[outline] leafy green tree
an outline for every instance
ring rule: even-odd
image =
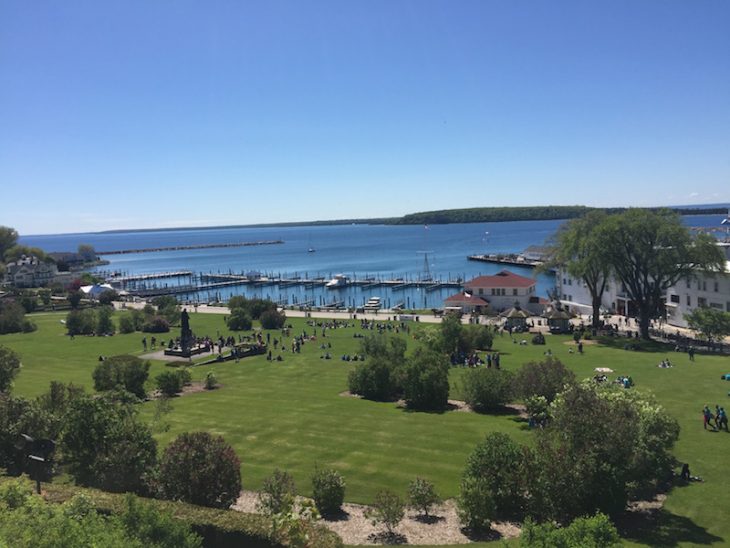
[[[538,431],[536,448],[532,455],[532,464],[525,467],[530,497],[530,514],[541,519],[550,519],[565,523],[577,517],[598,511],[614,516],[622,512],[630,498],[648,496],[667,477],[675,463],[671,450],[678,437],[679,429],[677,422],[650,398],[634,391],[628,391],[612,386],[597,386],[592,381],[570,386],[556,398],[550,407],[551,419],[547,427]]]
[[[519,546],[526,548],[609,548],[621,545],[619,536],[615,526],[605,514],[598,513],[594,516],[577,518],[567,526],[561,528],[552,522],[537,524],[528,518],[525,522],[520,537]]]
[[[82,259],[83,261],[88,262],[92,262],[97,259],[97,255],[95,250],[93,246],[89,244],[80,244],[77,250],[78,254]]]
[[[690,314],[685,314],[685,318],[690,328],[698,332],[709,342],[720,340],[727,336],[730,336],[730,313],[710,307],[701,307],[694,309]]]
[[[336,470],[327,468],[321,468],[317,467],[312,477],[312,486],[314,502],[318,511],[324,516],[329,516],[337,514],[339,512],[344,501],[345,487],[346,487],[344,478]]]
[[[76,310],[79,306],[83,296],[82,292],[78,290],[70,291],[67,298],[70,305],[72,309]]]
[[[114,309],[110,306],[100,306],[96,313],[96,330],[95,328],[96,335],[102,336],[103,335],[110,335],[115,333],[115,326],[112,317],[114,313]]]
[[[8,250],[16,245],[18,237],[18,234],[16,230],[12,228],[4,226],[0,226],[0,260],[8,260],[10,259],[5,259],[5,255]]]
[[[63,504],[47,503],[41,496],[33,494],[29,482],[17,481],[0,486],[0,506],[3,510],[0,514],[0,546],[6,544],[15,548],[53,548],[60,547],[89,548],[103,547],[108,548],[202,548],[201,538],[192,532],[189,525],[167,513],[160,512],[152,505],[139,502],[136,497],[129,495],[125,500],[125,505],[120,515],[107,516],[97,511],[93,500],[85,494],[78,494]]]
[[[112,401],[108,399],[83,396],[72,402],[67,413],[60,445],[71,474],[77,482],[110,491],[144,493],[148,487],[148,479],[157,464],[157,445],[147,425],[139,421],[133,406]]]
[[[252,329],[252,320],[247,311],[242,308],[234,308],[229,316],[226,317],[226,322],[229,329],[233,331],[246,331]]]
[[[525,491],[522,479],[523,459],[523,449],[507,435],[503,433],[493,432],[488,435],[483,442],[479,443],[468,459],[463,478],[472,478],[491,502],[492,508],[492,517],[507,519],[520,518],[525,502]]]
[[[16,352],[9,348],[4,346],[0,346],[0,392],[4,392],[9,391],[12,386],[14,378],[16,377],[21,367],[20,357]]]
[[[119,294],[115,290],[107,289],[100,294],[98,298],[98,302],[103,305],[111,305],[115,301],[119,299]]]
[[[280,312],[275,309],[272,309],[262,312],[259,319],[263,329],[281,329],[284,325],[286,321],[286,316],[284,312]]]
[[[233,448],[220,436],[214,436],[207,432],[182,433],[166,448],[161,461],[160,472],[161,489],[166,498],[217,508],[227,508],[237,500],[241,489],[240,462]]]
[[[403,384],[405,399],[409,408],[421,410],[437,410],[444,409],[448,403],[449,388],[448,371],[449,365],[443,355],[420,347],[406,362],[403,377]]]
[[[496,513],[495,506],[487,483],[485,478],[465,475],[462,479],[460,486],[460,491],[457,501],[457,512],[459,520],[463,527],[472,532],[477,533],[487,531],[491,528],[491,522],[495,519]]]
[[[483,412],[493,411],[502,407],[512,399],[514,392],[513,373],[502,369],[492,369],[478,368],[467,371],[463,377],[463,389],[465,401],[476,411]]]
[[[259,494],[258,507],[262,512],[268,515],[273,515],[282,513],[292,506],[294,501],[296,490],[294,479],[288,472],[280,470],[276,468],[271,475],[264,479],[262,489]]]
[[[427,518],[432,507],[441,503],[441,498],[438,496],[432,483],[425,479],[418,477],[410,482],[408,491],[409,497],[409,506],[413,509],[419,511],[423,516]]]
[[[549,263],[562,267],[573,277],[584,282],[591,296],[592,312],[592,324],[594,328],[599,328],[601,320],[600,311],[602,298],[611,275],[611,262],[607,252],[607,231],[605,227],[606,215],[603,211],[595,210],[587,213],[582,217],[573,219],[562,225],[553,239],[553,255]]]
[[[25,317],[25,311],[23,307],[14,301],[10,300],[4,302],[0,301],[0,334],[26,332],[33,332],[36,328],[35,324]]]
[[[361,352],[366,358],[366,362],[359,362],[348,376],[348,384],[350,392],[360,395],[367,399],[378,401],[388,401],[403,390],[403,379],[402,371],[405,361],[406,341],[399,337],[387,337],[383,335],[371,335],[361,340]]]
[[[177,371],[164,371],[155,377],[155,381],[158,388],[163,395],[167,397],[171,397],[181,392],[183,388],[183,380]]]
[[[395,527],[401,522],[405,515],[405,504],[399,496],[391,491],[387,490],[381,490],[376,495],[375,500],[371,508],[366,511],[366,517],[371,520],[373,525],[381,524],[385,526],[388,535],[393,535]]]
[[[127,355],[120,355],[107,358],[97,364],[92,375],[94,380],[95,390],[100,391],[107,391],[120,387],[141,399],[145,398],[146,394],[144,385],[148,378],[151,365],[149,361],[144,361],[135,356]]]
[[[549,357],[540,362],[529,362],[523,365],[516,375],[514,381],[517,395],[524,399],[534,396],[543,396],[549,404],[554,400],[557,394],[563,391],[565,386],[576,382],[574,373],[569,369],[557,358]]]
[[[620,214],[607,217],[602,228],[605,233],[606,255],[615,275],[623,285],[637,309],[641,337],[649,340],[649,328],[651,319],[659,317],[664,313],[663,297],[668,289],[683,279],[690,278],[701,272],[716,272],[724,269],[724,255],[716,245],[715,239],[705,234],[699,234],[693,237],[678,215],[668,210],[652,211],[640,209],[630,209]]]

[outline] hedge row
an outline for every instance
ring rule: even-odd
[[[257,548],[273,548],[280,545],[274,543],[269,539],[270,521],[262,515],[208,508],[184,503],[138,497],[143,501],[156,507],[159,511],[172,513],[173,516],[186,522],[198,534],[203,538],[204,547],[232,548],[242,546]],[[61,503],[72,498],[76,493],[84,493],[93,500],[98,511],[111,514],[121,512],[124,508],[125,494],[111,493],[89,488],[49,483],[43,483],[44,498],[50,502]],[[340,537],[320,524],[316,529],[315,545],[322,548],[343,548],[343,543]],[[12,478],[0,477],[0,485]]]

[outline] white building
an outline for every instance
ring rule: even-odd
[[[710,307],[730,312],[730,261],[727,261],[724,273],[707,274],[699,273],[692,278],[683,280],[667,290],[665,297],[666,320],[669,325],[681,327],[688,327],[684,316],[698,307]],[[561,303],[574,313],[591,314],[592,310],[590,292],[582,281],[573,277],[559,269],[556,274],[556,287]],[[602,299],[602,307],[605,311],[628,316],[636,315],[633,304],[622,284],[616,280],[610,280]]]
[[[464,288],[465,293],[487,301],[491,310],[495,312],[499,312],[511,308],[517,303],[523,309],[535,314],[542,313],[544,303],[536,294],[537,281],[533,278],[524,277],[507,270],[502,270],[496,274],[479,276],[465,283]]]

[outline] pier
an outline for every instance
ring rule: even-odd
[[[498,264],[502,264],[514,266],[519,266],[527,268],[537,268],[545,263],[541,261],[529,260],[520,255],[507,256],[501,255],[471,255],[466,258],[471,261],[477,261]]]
[[[272,245],[283,244],[284,240],[271,240],[267,241],[242,242],[226,243],[199,244],[163,247],[144,248],[121,250],[97,251],[97,255],[115,255],[122,254],[145,253],[202,249],[246,247],[253,246]]]
[[[306,290],[324,288],[329,279],[319,275],[315,277],[277,274],[212,273],[197,273],[187,270],[182,271],[164,272],[135,275],[111,275],[107,279],[114,287],[127,291],[131,296],[148,297],[166,295],[187,294],[214,290],[225,287],[246,286],[259,288],[268,287],[277,287],[281,289],[300,287]],[[353,287],[368,289],[379,287],[398,291],[411,288],[423,288],[427,293],[446,288],[460,289],[463,284],[462,280],[414,279],[401,278],[381,279],[370,276],[359,278],[352,276],[345,285],[332,289],[332,291]],[[168,279],[177,279],[181,281],[177,284],[171,283],[158,284],[153,282]]]

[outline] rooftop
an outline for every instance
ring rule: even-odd
[[[477,277],[465,283],[465,287],[470,288],[527,288],[536,285],[536,280],[532,278],[524,277],[507,270],[503,270],[495,275],[486,275]]]

